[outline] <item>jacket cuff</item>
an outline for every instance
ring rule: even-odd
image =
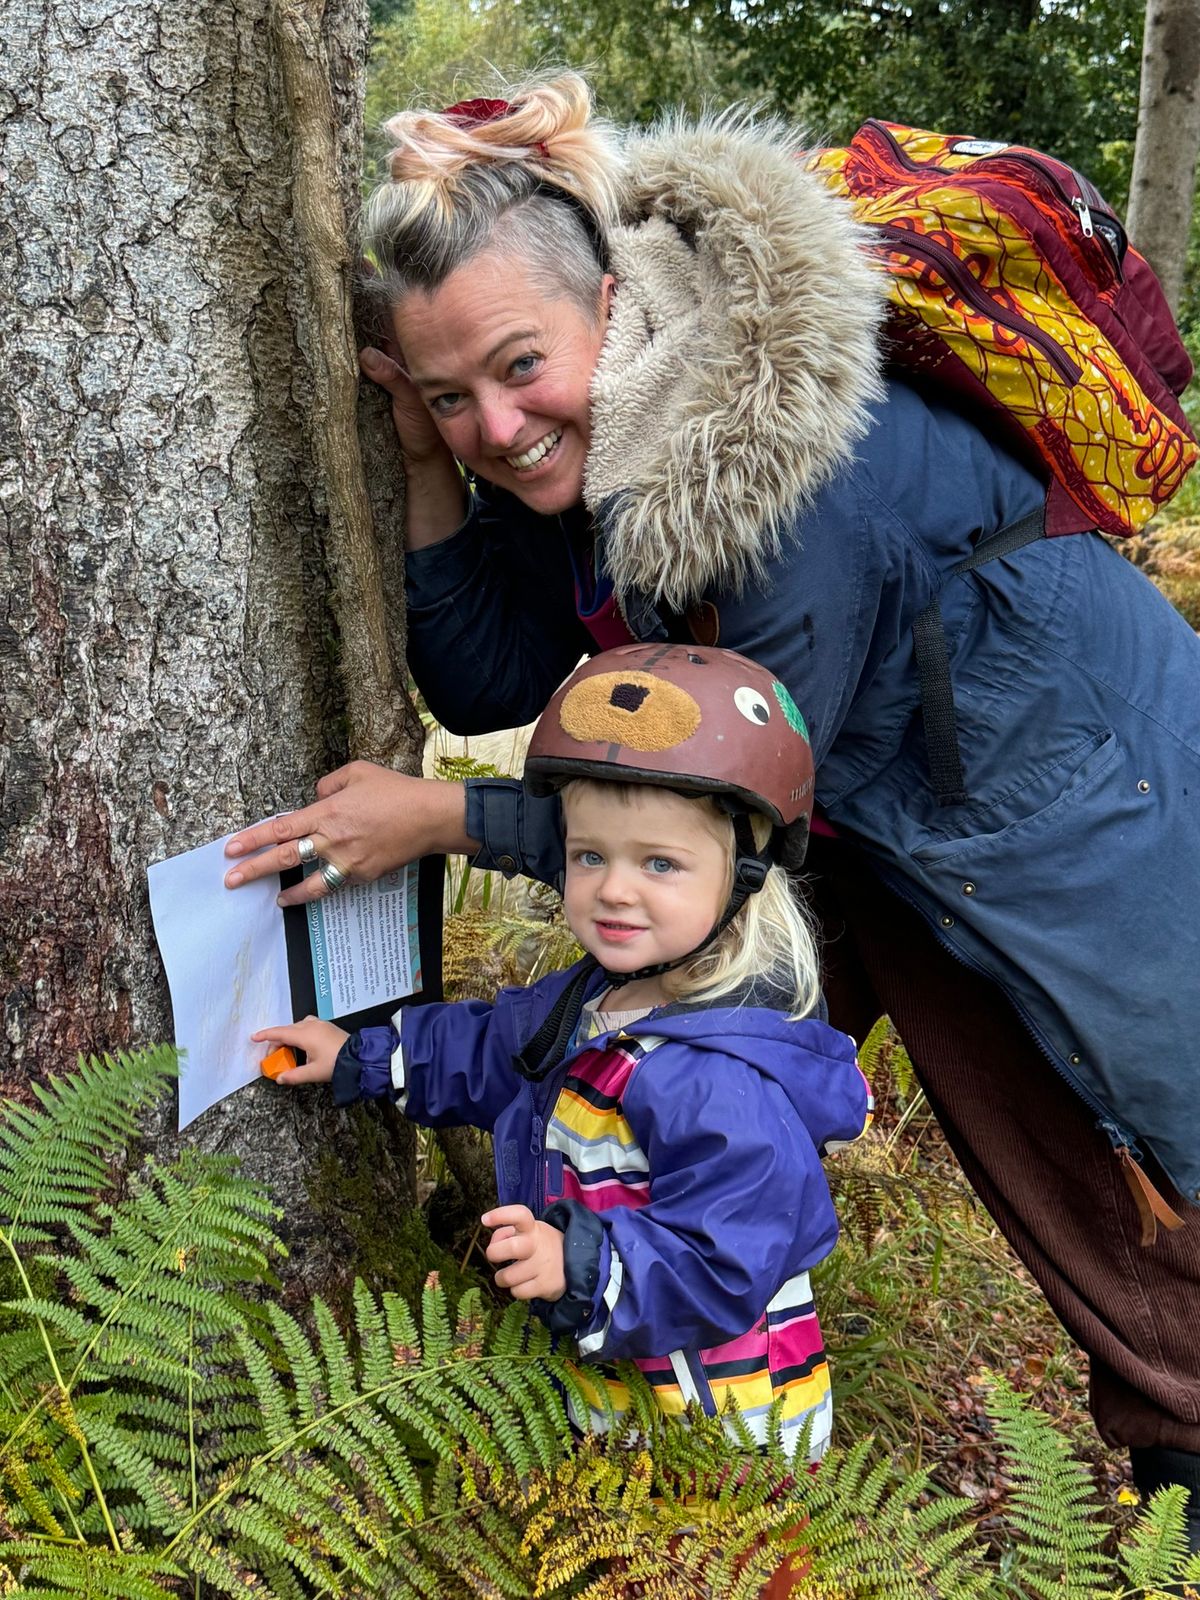
[[[518,873],[562,890],[564,858],[560,805],[557,796],[535,797],[526,793],[518,779],[467,779],[466,784],[466,830],[470,838],[483,841],[480,850],[470,859],[472,867],[497,871],[510,878]]]
[[[474,495],[469,495],[467,516],[457,529],[445,538],[417,550],[406,552],[404,566],[406,600],[409,610],[416,611],[439,604],[478,581],[481,551],[476,518],[476,501]]]
[[[544,1210],[540,1219],[564,1233],[563,1262],[566,1285],[564,1294],[555,1302],[534,1301],[534,1307],[552,1333],[573,1334],[591,1319],[600,1277],[600,1262],[606,1235],[600,1219],[578,1201],[564,1200],[555,1202]]]
[[[334,1106],[341,1107],[362,1099],[384,1098],[393,1092],[391,1061],[398,1042],[397,1031],[390,1026],[365,1028],[351,1035],[342,1047],[336,1060],[332,1082]]]
[[[522,805],[524,798],[522,786],[518,780],[467,779],[466,784],[466,830],[470,838],[482,840],[480,851],[471,859],[471,866],[487,870],[498,870],[509,879],[524,867],[520,843]]]

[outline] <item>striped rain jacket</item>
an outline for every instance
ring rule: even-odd
[[[752,1432],[763,1440],[772,1402],[781,1401],[782,1443],[793,1450],[808,1423],[810,1458],[820,1458],[830,1435],[830,1377],[807,1274],[834,1245],[838,1229],[820,1158],[827,1147],[859,1136],[870,1118],[870,1095],[856,1061],[853,1041],[815,1018],[796,1020],[753,1004],[675,1005],[651,1014],[628,1035],[601,1034],[575,1049],[539,1083],[520,1075],[514,1058],[535,1033],[572,974],[564,972],[525,989],[503,990],[493,1005],[470,1002],[404,1008],[392,1028],[362,1030],[343,1049],[333,1083],[338,1102],[393,1093],[409,1118],[429,1126],[472,1124],[492,1132],[500,1202],[526,1204],[537,1216],[588,1213],[590,1299],[573,1330],[595,1405],[591,1423],[602,1426],[608,1405],[621,1412],[628,1397],[603,1364],[629,1358],[643,1370],[665,1412],[681,1412],[690,1400],[712,1414],[735,1404]],[[533,1303],[550,1322],[555,1307]]]

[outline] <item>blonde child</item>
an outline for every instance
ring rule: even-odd
[[[761,1440],[776,1399],[783,1446],[793,1451],[807,1423],[811,1459],[823,1454],[831,1424],[829,1377],[807,1272],[831,1250],[838,1231],[820,1157],[830,1143],[856,1138],[869,1118],[870,1098],[850,1040],[820,1021],[816,951],[785,874],[802,860],[812,806],[812,763],[804,722],[786,689],[763,668],[727,650],[636,644],[600,654],[576,670],[536,724],[524,776],[532,793],[561,792],[566,844],[564,915],[587,955],[573,968],[483,1002],[406,1007],[390,1027],[351,1034],[317,1019],[260,1030],[254,1039],[302,1048],[308,1061],[278,1079],[290,1084],[332,1080],[337,1103],[392,1095],[408,1116],[426,1125],[475,1124],[492,1132],[500,1204],[482,1217],[497,1286],[531,1306],[553,1331],[573,1339],[585,1363],[633,1358],[669,1413],[693,1401],[712,1414],[733,1401]]]

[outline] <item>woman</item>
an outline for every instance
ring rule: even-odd
[[[1140,1488],[1178,1481],[1192,1489],[1190,1539],[1200,1549],[1200,1239],[1192,921],[1200,866],[1200,644],[1153,587],[1098,536],[1047,540],[953,577],[974,541],[1038,509],[1045,486],[954,408],[880,372],[877,342],[882,290],[846,209],[800,164],[787,130],[720,119],[693,128],[674,121],[616,144],[590,117],[583,83],[570,75],[491,101],[394,119],[392,170],[367,212],[374,292],[387,314],[388,350],[364,353],[363,369],[390,392],[408,474],[409,662],[433,711],[452,730],[470,734],[532,720],[581,654],[632,638],[716,641],[767,664],[811,715],[819,802],[833,829],[810,852],[814,899],[825,923],[831,1020],[860,1038],[882,1009],[895,1020],[942,1125],[979,1194],[1091,1361],[1091,1409],[1105,1439],[1130,1447]],[[435,849],[470,851],[477,865],[556,881],[562,866],[556,812],[505,782],[434,786],[355,763],[323,781],[316,804],[239,837],[231,885],[320,854],[331,864],[292,901]],[[910,627],[934,596],[941,600],[971,799],[940,806],[930,783]]]

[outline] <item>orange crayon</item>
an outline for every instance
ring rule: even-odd
[[[288,1046],[279,1046],[273,1050],[261,1061],[260,1068],[262,1074],[272,1079],[277,1079],[281,1073],[296,1067],[297,1063],[295,1052]]]

